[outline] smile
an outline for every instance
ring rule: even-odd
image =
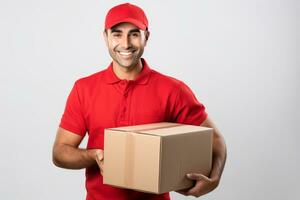
[[[119,54],[123,56],[129,56],[133,54],[133,52],[124,52],[118,51]]]

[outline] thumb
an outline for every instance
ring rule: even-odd
[[[195,173],[190,173],[186,175],[187,177],[188,178],[192,180],[208,180],[209,178],[201,174]]]
[[[98,149],[95,154],[96,154],[96,160],[98,161],[102,161],[104,157],[103,152],[103,150]]]

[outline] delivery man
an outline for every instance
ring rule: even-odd
[[[66,105],[57,133],[53,148],[53,161],[56,166],[69,169],[79,169],[86,168],[86,180],[87,200],[126,199],[130,200],[139,199],[170,199],[169,193],[158,195],[118,188],[103,184],[103,163],[105,159],[103,155],[104,129],[113,127],[126,126],[158,122],[172,122],[210,127],[214,128],[212,169],[209,177],[195,173],[187,174],[188,179],[194,180],[195,185],[187,190],[177,191],[183,194],[198,197],[215,189],[220,181],[226,158],[226,148],[224,140],[220,133],[206,113],[204,105],[199,102],[189,87],[179,80],[162,74],[152,69],[142,57],[146,45],[150,35],[147,17],[140,7],[127,3],[111,8],[105,18],[105,28],[103,34],[112,62],[106,69],[76,81],[69,95]],[[78,148],[87,132],[88,142],[86,149]]]

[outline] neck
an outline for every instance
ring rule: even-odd
[[[119,64],[114,61],[113,62],[113,70],[117,77],[122,80],[135,80],[139,74],[143,67],[141,59],[140,58],[138,62],[135,66],[127,67],[123,67],[119,65]]]

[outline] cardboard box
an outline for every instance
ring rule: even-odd
[[[188,188],[193,186],[193,181],[186,178],[186,174],[192,172],[200,173],[205,175],[209,175],[211,169],[212,157],[212,151],[213,129],[204,127],[164,122],[158,123],[105,129],[104,152],[104,169],[103,180],[104,184],[146,192],[159,194],[172,191]]]

